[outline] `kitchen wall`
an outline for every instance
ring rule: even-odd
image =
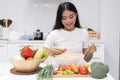
[[[79,12],[79,15],[81,23],[82,26],[88,28],[86,27],[90,27],[97,31],[99,33],[100,33],[99,20],[99,8],[97,0],[91,0],[93,1],[87,0],[0,0],[0,19],[7,18],[9,18],[13,20],[13,24],[10,26],[10,30],[16,31],[22,34],[32,35],[34,31],[38,28],[43,32],[44,32],[44,36],[45,38],[50,31],[51,31],[55,21],[57,8],[60,2],[69,1],[73,2],[76,6]]]
[[[55,17],[55,14],[58,3],[58,1],[54,0],[53,1],[53,3],[50,2],[50,0],[0,0],[0,19],[7,18],[9,18],[13,20],[13,24],[10,26],[10,30],[13,30],[18,32],[22,34],[32,35],[35,30],[39,28],[40,28],[41,31],[46,33],[50,31],[52,26],[53,26],[54,21]]]
[[[119,77],[119,66],[120,60],[119,62],[119,57],[120,51],[119,53],[120,47],[120,38],[119,40],[120,30],[119,32],[120,28],[120,4],[119,6],[120,0],[102,0],[101,3],[101,18],[100,22],[101,26],[100,24],[101,28],[101,38],[105,45],[105,61],[110,67],[110,72],[113,76],[115,79],[116,80],[120,80]]]

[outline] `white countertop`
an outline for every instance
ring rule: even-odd
[[[34,43],[44,43],[46,41],[44,40],[0,40],[0,43],[6,43],[11,44],[15,44],[19,43],[17,44],[24,43],[29,43],[27,44]],[[90,40],[90,43],[98,43],[99,44],[104,42],[100,40],[99,40]]]
[[[16,75],[11,73],[10,70],[10,69],[14,67],[9,63],[0,63],[0,80],[37,80],[36,77],[37,79],[36,75],[38,74],[26,75]],[[116,80],[109,74],[107,74],[107,77],[102,79],[95,79],[91,77],[81,77],[67,78],[55,78],[52,80]]]
[[[28,43],[26,44],[36,43],[34,44],[39,43],[44,43],[45,40],[0,40],[0,43],[13,44],[19,44],[23,43],[21,44]]]

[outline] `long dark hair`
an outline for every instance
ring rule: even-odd
[[[56,19],[55,26],[54,24],[53,30],[58,29],[64,28],[64,25],[62,23],[62,15],[65,10],[73,11],[76,15],[77,14],[76,22],[75,23],[75,27],[81,28],[80,22],[79,21],[78,12],[76,8],[72,3],[68,2],[65,2],[61,3],[58,7]]]

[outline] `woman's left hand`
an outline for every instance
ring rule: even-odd
[[[92,58],[94,52],[97,50],[95,45],[93,44],[91,46],[90,44],[86,50],[85,48],[84,56],[85,54],[84,60],[85,58],[85,61],[89,62]]]
[[[97,49],[95,45],[96,44],[91,44],[93,45],[89,45],[88,49],[89,47],[88,52],[90,53],[94,53]]]

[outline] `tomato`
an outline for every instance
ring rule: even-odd
[[[57,75],[58,72],[57,71],[53,71],[53,75]]]
[[[59,67],[58,71],[65,71],[65,68],[63,67]]]
[[[70,66],[66,66],[65,69],[66,70],[72,70]]]
[[[69,66],[62,66],[60,67],[59,67],[58,71],[60,71],[71,70],[71,67]]]
[[[88,74],[88,68],[85,66],[79,66],[78,69],[80,74],[84,75]]]

